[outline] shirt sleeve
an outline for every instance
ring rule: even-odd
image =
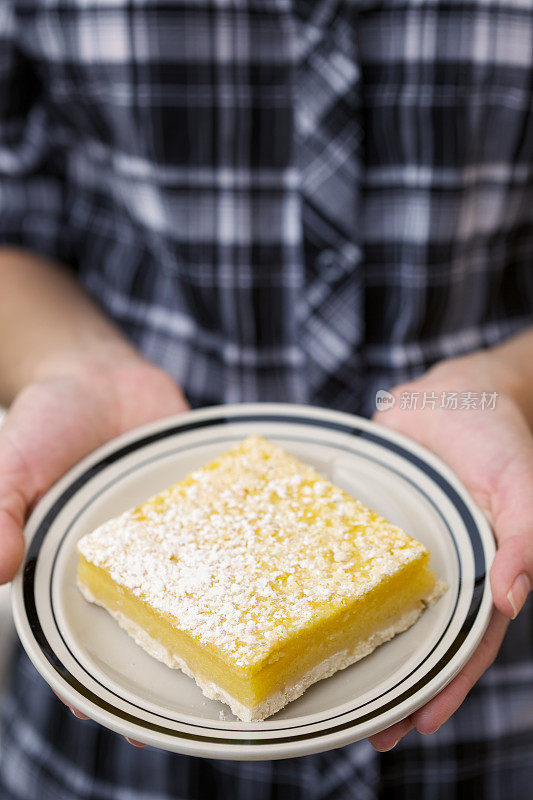
[[[50,257],[66,260],[66,248],[64,219],[65,199],[65,182],[59,154],[53,150],[48,130],[47,110],[41,85],[31,62],[24,54],[18,42],[17,22],[12,0],[1,0],[0,5],[0,245],[17,245]]]

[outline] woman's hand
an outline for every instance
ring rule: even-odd
[[[462,671],[433,699],[406,719],[371,737],[370,742],[380,751],[390,750],[413,727],[425,734],[435,732],[459,707],[472,687],[493,661],[503,640],[508,623],[520,612],[533,583],[533,435],[516,396],[514,377],[499,359],[486,352],[442,362],[430,370],[421,378],[399,386],[392,391],[397,401],[392,409],[375,413],[375,421],[415,439],[434,452],[456,472],[491,522],[497,542],[497,552],[490,575],[495,608],[488,628],[477,650]],[[461,392],[483,393],[497,393],[495,408],[461,408]],[[440,408],[441,392],[459,392],[459,409]],[[418,409],[402,408],[401,397],[418,392]],[[436,398],[435,409],[427,405],[428,398]],[[427,408],[421,409],[425,397]]]
[[[135,427],[161,417],[185,411],[188,407],[181,391],[169,375],[140,357],[121,354],[116,358],[107,354],[100,358],[82,359],[80,363],[55,363],[52,369],[22,390],[15,399],[0,430],[0,584],[12,579],[22,558],[24,547],[22,530],[27,516],[39,498],[71,467],[84,456],[110,439]]]

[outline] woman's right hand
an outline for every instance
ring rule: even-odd
[[[0,429],[0,584],[13,578],[22,559],[24,550],[23,529],[27,516],[41,496],[73,465],[100,445],[126,431],[159,418],[187,410],[188,405],[178,386],[165,372],[138,356],[122,356],[117,360],[106,358],[59,365],[22,390],[14,400]]]

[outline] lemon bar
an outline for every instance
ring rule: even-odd
[[[78,585],[85,598],[104,607],[144,650],[193,678],[206,696],[226,703],[241,721],[263,720],[300,696],[310,685],[352,664],[414,623],[427,605],[439,598],[446,588],[429,567],[430,554],[425,546],[269,440],[253,434],[227,452],[174,485],[83,536],[78,543]]]

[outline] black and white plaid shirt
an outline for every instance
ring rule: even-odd
[[[533,0],[80,0],[0,0],[0,242],[21,245],[65,262],[144,353],[178,379],[193,405],[261,399],[311,403],[371,415],[376,390],[418,375],[437,360],[493,344],[533,322]],[[186,800],[199,798],[345,800],[477,797],[489,800],[524,800],[533,779],[533,636],[527,611],[513,624],[498,659],[458,713],[432,738],[411,734],[390,754],[379,756],[364,742],[317,756],[274,762],[220,762],[134,749],[112,733],[72,718],[46,689],[27,660],[18,654],[13,688],[4,707],[0,799]]]

